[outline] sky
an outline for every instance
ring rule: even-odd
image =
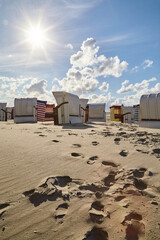
[[[56,103],[51,91],[66,91],[77,95],[82,98],[88,98],[90,103],[106,103],[107,110],[112,105],[120,105],[131,106],[139,103],[141,95],[160,92],[160,0],[44,0],[0,0],[0,102],[7,102],[7,106],[13,106],[14,102],[14,98],[35,97],[40,100],[46,100],[50,103]]]

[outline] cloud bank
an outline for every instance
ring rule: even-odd
[[[68,70],[64,78],[58,80],[58,83],[62,90],[70,92],[76,94],[80,95],[92,93],[97,89],[100,82],[98,78],[101,77],[107,78],[105,77],[112,76],[117,78],[121,76],[123,72],[127,69],[128,64],[125,60],[121,62],[118,56],[107,58],[103,55],[98,55],[99,50],[99,46],[96,46],[96,40],[93,38],[87,38],[82,44],[80,50],[74,54],[70,58],[70,62],[71,66]],[[109,87],[108,83],[102,83],[98,90],[107,92]]]
[[[122,92],[122,94],[127,93],[141,91],[148,89],[149,83],[157,80],[157,79],[153,77],[154,78],[152,78],[148,80],[144,80],[141,82],[133,84],[128,84],[130,85],[126,86],[129,82],[129,80],[124,80],[126,81],[122,82],[122,85],[120,89],[116,91],[118,92],[117,93],[121,94]]]
[[[121,89],[117,90],[117,93],[122,94],[126,93],[129,95],[126,95],[123,97],[118,98],[117,96],[113,102],[112,100],[112,105],[115,104],[123,104],[126,106],[131,106],[135,104],[139,104],[140,100],[140,97],[144,94],[149,94],[153,93],[155,94],[160,92],[160,83],[156,83],[153,87],[151,87],[148,85],[152,82],[157,81],[157,80],[154,76],[153,78],[146,80],[144,80],[138,83],[133,84],[129,84],[129,80],[126,80],[123,82],[122,83]],[[127,85],[128,84],[130,85]],[[133,94],[130,94],[131,93]]]
[[[129,80],[124,80],[121,85],[121,88],[117,90],[117,94],[125,94],[125,97],[113,97],[109,91],[109,84],[104,78],[111,77],[118,78],[122,76],[123,72],[127,69],[128,63],[125,61],[120,61],[119,56],[111,57],[107,58],[107,57],[99,53],[99,46],[96,45],[96,40],[93,38],[87,38],[82,44],[79,50],[70,57],[70,63],[71,65],[67,72],[65,77],[61,79],[54,77],[53,81],[50,81],[53,84],[49,91],[49,83],[46,79],[41,79],[33,77],[27,77],[21,76],[17,78],[11,77],[0,76],[0,100],[5,102],[11,103],[15,97],[36,97],[42,100],[46,100],[53,103],[54,99],[52,95],[52,91],[67,91],[74,94],[88,98],[90,102],[99,103],[107,103],[107,107],[113,104],[119,104],[132,105],[138,103],[140,98],[142,94],[156,93],[160,92],[160,83],[156,83],[153,87],[149,87],[150,83],[157,80],[155,77],[132,84]],[[154,62],[150,60],[144,60],[145,68],[150,67]],[[134,69],[135,72],[138,68],[138,65]],[[67,47],[71,49],[71,45]]]

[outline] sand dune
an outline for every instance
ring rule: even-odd
[[[28,240],[32,239],[57,240],[97,240],[116,239],[138,240],[145,239],[149,240],[153,239],[158,240],[160,235],[160,213],[159,209],[160,199],[160,130],[148,129],[139,128],[136,124],[131,125],[118,123],[95,123],[83,125],[63,126],[54,126],[51,122],[32,124],[15,124],[11,121],[7,122],[0,122],[0,228],[1,230],[0,239],[7,240]]]

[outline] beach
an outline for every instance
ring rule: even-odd
[[[159,208],[160,200],[160,129],[141,128],[136,124],[124,124],[117,122],[94,122],[82,125],[78,124],[72,125],[54,126],[52,122],[41,122],[33,124],[16,124],[11,120],[7,122],[0,122],[0,227],[1,231],[0,236],[0,240],[28,240],[32,239],[55,240],[104,240],[108,239],[115,240],[119,239],[138,240],[136,239],[158,240],[160,235],[160,212]]]

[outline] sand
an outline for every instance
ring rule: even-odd
[[[159,209],[160,199],[160,130],[154,129],[146,129],[140,128],[135,124],[130,125],[118,123],[92,123],[84,125],[66,126],[54,126],[52,122],[32,124],[15,124],[11,121],[6,122],[0,122],[0,239],[7,240],[31,240],[35,239],[54,240],[102,240],[111,239],[115,240],[126,239],[130,240],[145,239],[149,240],[153,239],[158,240],[160,236],[160,213]]]

